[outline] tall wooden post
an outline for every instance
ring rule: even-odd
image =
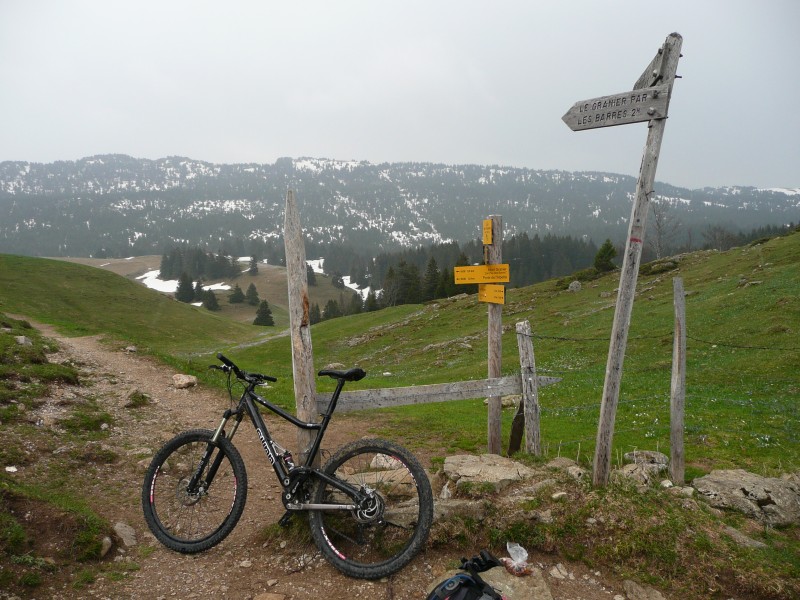
[[[685,297],[682,279],[677,277],[673,279],[674,295],[674,329],[671,386],[670,450],[670,479],[677,484],[683,484],[685,473],[684,436],[685,378],[686,364],[686,333],[685,310]]]
[[[502,304],[488,303],[488,378],[501,377],[502,359]],[[500,396],[493,396],[488,398],[488,452],[494,454],[501,454],[501,419],[502,405]],[[491,244],[484,245],[484,257],[486,265],[498,265],[502,263],[502,247],[503,239],[502,216],[494,215],[489,217],[492,223]]]
[[[629,231],[621,273],[619,289],[609,349],[593,467],[593,482],[595,486],[607,485],[610,475],[614,424],[619,395],[623,364],[645,231],[649,197],[652,193],[655,176],[666,120],[662,118],[650,121],[629,226]],[[668,36],[661,50],[660,72],[654,77],[668,86],[667,95],[671,95],[683,38],[677,32]]]
[[[286,200],[284,234],[288,287],[291,342],[294,385],[297,418],[308,423],[316,421],[317,409],[311,333],[310,326],[306,256],[297,206],[293,190],[288,190]],[[297,438],[301,462],[305,462],[305,454],[313,442],[314,431],[298,429]]]

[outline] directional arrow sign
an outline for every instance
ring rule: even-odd
[[[484,302],[499,304],[504,304],[505,296],[504,291],[505,289],[503,285],[493,284],[479,284],[478,300]]]
[[[574,131],[606,127],[666,118],[669,100],[669,86],[665,84],[660,86],[645,88],[623,93],[576,102],[561,119]]]
[[[480,265],[457,267],[454,268],[454,278],[456,284],[493,283],[500,283],[509,282],[509,264],[500,264],[498,265]]]

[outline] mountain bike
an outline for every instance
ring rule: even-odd
[[[225,372],[232,403],[234,383],[244,387],[236,408],[226,409],[216,430],[197,429],[183,432],[164,444],[149,465],[143,482],[142,503],[145,520],[156,538],[167,547],[182,553],[197,553],[217,545],[233,530],[244,510],[248,486],[245,465],[232,440],[243,418],[248,415],[282,489],[282,501],[286,511],[279,523],[285,527],[293,515],[307,511],[312,539],[326,559],[347,576],[369,579],[382,578],[405,567],[426,543],[433,517],[433,499],[430,483],[421,465],[409,451],[394,443],[380,439],[360,439],[339,448],[321,468],[313,467],[345,382],[359,381],[367,375],[362,369],[322,370],[317,375],[336,379],[336,388],[320,422],[306,423],[257,394],[255,388],[278,380],[270,376],[243,371],[221,353],[216,356],[224,364],[209,367]],[[312,444],[304,455],[304,464],[295,464],[293,456],[273,439],[257,405],[264,407],[300,429],[317,431]]]

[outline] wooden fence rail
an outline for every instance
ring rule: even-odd
[[[486,397],[495,397],[523,393],[521,373],[510,376],[480,380],[475,380],[407,387],[370,389],[342,392],[336,410],[349,411],[438,402]],[[331,393],[318,393],[316,397],[318,410],[323,413],[331,398]],[[537,387],[544,387],[558,382],[562,378],[537,376]]]

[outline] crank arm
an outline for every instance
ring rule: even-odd
[[[357,506],[353,504],[324,504],[304,503],[297,505],[290,505],[286,508],[290,510],[307,510],[330,511],[330,512],[337,511],[352,511],[357,509]]]

